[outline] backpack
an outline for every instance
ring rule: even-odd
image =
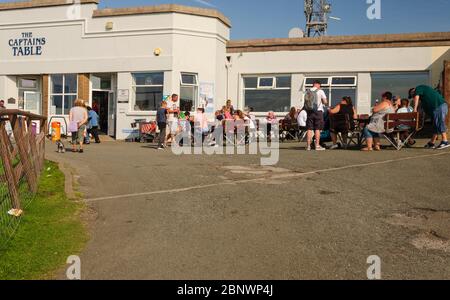
[[[319,101],[321,101],[321,99],[319,99],[318,90],[313,91],[313,90],[310,89],[306,91],[304,99],[304,108],[308,111],[318,111]]]

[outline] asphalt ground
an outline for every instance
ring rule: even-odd
[[[152,145],[120,142],[111,142],[87,146],[84,154],[73,153],[57,154],[55,145],[47,144],[47,158],[72,167],[76,176],[79,191],[83,194],[90,212],[89,225],[91,239],[81,256],[83,279],[128,279],[229,280],[318,279],[367,279],[367,258],[375,254],[381,258],[382,279],[450,279],[450,197],[448,190],[450,175],[450,150],[438,151],[421,149],[426,140],[420,140],[417,148],[366,153],[349,150],[306,152],[303,145],[296,143],[281,144],[279,163],[271,167],[262,167],[260,155],[174,155],[171,150],[157,151]]]

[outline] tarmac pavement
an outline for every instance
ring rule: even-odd
[[[81,256],[83,279],[215,279],[219,280],[232,279],[367,279],[367,258],[375,254],[382,259],[382,279],[450,279],[450,197],[448,190],[450,175],[450,151],[423,150],[419,147],[426,142],[422,140],[418,148],[367,153],[341,150],[320,152],[307,152],[297,143],[281,144],[280,162],[272,167],[261,167],[259,155],[188,155],[176,156],[169,150],[159,151],[148,145],[135,143],[111,142],[87,146],[84,154],[73,153],[57,154],[53,145],[47,144],[47,158],[72,167],[75,172],[80,190],[94,216],[89,223],[91,239]]]

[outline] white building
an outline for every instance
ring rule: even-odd
[[[232,99],[237,108],[252,107],[262,116],[271,109],[283,116],[292,106],[301,106],[304,91],[315,78],[320,78],[334,104],[344,95],[354,97],[359,113],[368,113],[372,104],[385,89],[404,96],[409,87],[424,83],[436,86],[443,81],[444,60],[450,60],[450,32],[417,34],[238,41],[229,41],[231,22],[217,10],[171,5],[114,9],[97,9],[98,0],[45,0],[41,1],[0,3],[0,98],[6,100],[8,108],[18,108],[50,116],[67,117],[68,110],[78,96],[100,111],[102,131],[119,139],[125,139],[134,133],[131,124],[135,119],[154,119],[156,110],[163,98],[173,93],[180,94],[182,110],[194,110],[199,106],[206,106],[210,116],[225,104],[226,99]]]

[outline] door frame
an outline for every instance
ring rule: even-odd
[[[38,75],[19,75],[17,76],[16,77],[16,83],[18,95],[17,104],[17,108],[21,109],[20,108],[20,95],[22,90],[24,93],[24,95],[22,100],[24,101],[23,105],[23,109],[25,109],[25,93],[27,92],[36,93],[40,95],[40,100],[39,107],[40,111],[39,114],[44,114],[43,107],[44,109],[43,88],[43,77]],[[36,84],[36,88],[31,88],[21,87],[20,82],[21,79],[30,80],[36,80],[37,86]]]
[[[110,110],[111,106],[111,101],[115,101],[115,94],[116,96],[115,87],[115,78],[116,78],[114,73],[106,73],[110,75],[111,81],[111,88],[109,89],[96,89],[92,88],[92,82],[90,79],[91,89],[91,95],[90,93],[91,101],[91,105],[92,107],[93,97],[93,93],[96,92],[104,92],[108,94],[108,124],[107,135],[115,138],[117,134],[116,128],[117,118],[117,106],[115,102],[113,102],[113,109],[112,113]],[[102,73],[91,73],[90,76],[94,76]]]

